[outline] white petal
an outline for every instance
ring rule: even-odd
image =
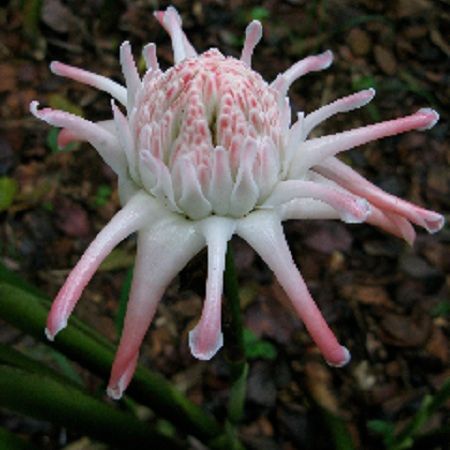
[[[236,217],[240,217],[248,213],[254,208],[259,196],[259,189],[255,181],[253,173],[253,164],[256,153],[256,142],[252,139],[248,139],[241,152],[240,159],[236,181],[231,194],[230,203],[230,215]]]
[[[306,116],[304,124],[304,135],[306,136],[319,124],[332,116],[342,112],[347,112],[364,106],[372,100],[375,94],[375,89],[370,88],[342,98],[322,107]]]
[[[272,212],[258,211],[251,214],[245,218],[238,221],[236,233],[247,241],[255,250],[272,270],[291,301],[296,311],[303,321],[312,338],[320,349],[328,363],[335,366],[341,366],[347,363],[350,358],[348,350],[339,344],[331,330],[328,326],[310,294],[304,281],[293,260],[285,238],[283,230],[278,216]]]
[[[120,62],[122,67],[122,71],[126,82],[127,90],[127,110],[129,114],[132,111],[137,93],[141,85],[141,81],[138,73],[133,55],[132,56],[131,46],[129,42],[125,40],[120,47]]]
[[[247,27],[245,31],[245,36],[244,45],[242,50],[241,59],[247,66],[251,67],[251,60],[254,49],[262,37],[262,27],[261,23],[257,20],[253,20]]]
[[[117,244],[147,223],[151,223],[161,210],[159,204],[144,192],[140,191],[122,208],[98,234],[69,275],[54,301],[48,318],[46,335],[52,339],[67,324],[67,320],[79,299],[85,287],[101,263]]]
[[[233,187],[233,183],[228,153],[223,147],[216,147],[213,151],[211,166],[211,173],[208,193],[207,197],[211,204],[213,211],[217,214],[222,215],[226,215],[229,210],[231,193]]]
[[[112,99],[111,103],[116,130],[116,134],[122,147],[126,156],[128,163],[128,167],[132,180],[138,181],[136,169],[136,153],[134,139],[131,132],[129,124],[127,119],[120,110],[115,104]]]
[[[325,202],[338,211],[342,221],[349,223],[360,223],[365,221],[370,214],[370,205],[364,198],[358,197],[343,189],[336,189],[335,187],[313,181],[293,180],[290,180],[278,183],[274,190],[267,200],[259,207],[264,208],[272,208],[299,198],[311,198]]]
[[[174,170],[175,181],[180,187],[180,196],[175,200],[179,206],[190,218],[195,220],[203,218],[210,214],[212,209],[210,203],[203,194],[202,190],[196,170],[193,164],[188,158],[182,157],[177,160]]]
[[[70,113],[63,111],[46,108],[38,110],[39,103],[36,100],[30,103],[30,111],[36,117],[54,126],[68,129],[75,135],[80,137],[80,139],[88,141],[98,152],[103,159],[118,175],[126,173],[127,164],[125,155],[121,148],[116,136],[95,123]]]
[[[289,178],[296,178],[305,174],[308,169],[320,163],[327,158],[335,155],[341,152],[381,138],[395,135],[416,129],[419,130],[427,129],[435,124],[440,116],[435,111],[428,109],[421,109],[412,115],[371,125],[350,130],[340,133],[309,140],[302,144],[293,159],[289,173]]]
[[[106,77],[75,67],[57,61],[53,61],[50,65],[50,69],[54,74],[68,78],[96,88],[107,93],[124,105],[126,105],[127,100],[127,91],[125,87]]]
[[[204,238],[189,221],[183,219],[179,216],[171,215],[170,219],[163,219],[139,232],[138,250],[132,285],[122,335],[113,365],[107,392],[115,398],[120,398],[131,378],[140,345],[151,322],[158,303],[171,280],[204,245]]]
[[[223,276],[225,265],[225,256],[227,248],[227,242],[230,240],[235,229],[235,220],[222,217],[209,217],[201,222],[200,228],[205,237],[208,251],[208,270],[206,290],[206,296],[202,313],[200,320],[194,329],[189,332],[189,343],[192,354],[197,358],[203,360],[208,360],[212,358],[223,345],[223,336],[221,330],[221,316],[223,285]]]

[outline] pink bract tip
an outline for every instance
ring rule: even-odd
[[[331,359],[326,360],[327,364],[333,367],[342,367],[349,363],[351,359],[351,355],[349,351],[346,347],[342,346],[341,349],[340,354],[335,356],[337,357],[336,358],[331,360]]]
[[[423,218],[426,230],[430,233],[435,233],[441,230],[443,227],[445,223],[445,219],[441,214],[433,212],[428,212],[428,217]]]
[[[45,328],[44,332],[48,340],[53,342],[55,337],[55,335],[51,333],[49,329],[47,328]]]
[[[321,69],[326,69],[330,67],[333,61],[334,57],[333,52],[330,50],[326,50],[325,52],[321,54],[317,57],[320,61],[320,65]]]
[[[123,376],[116,385],[107,387],[107,395],[114,400],[120,400],[126,387],[123,382],[124,378]]]
[[[422,108],[418,110],[416,114],[424,116],[425,124],[423,127],[417,128],[418,130],[423,131],[433,128],[439,120],[439,114],[434,110],[430,108]]]
[[[376,90],[373,88],[369,88],[360,92],[362,98],[366,99],[367,102],[369,102],[373,99],[376,94]]]
[[[158,21],[161,25],[163,24],[165,12],[163,11],[154,11],[154,16]]]
[[[214,357],[217,352],[223,345],[223,334],[220,332],[214,334],[214,341],[208,338],[202,330],[195,327],[189,334],[189,345],[192,355],[196,358],[200,360],[209,360]]]
[[[54,317],[50,315],[47,322],[47,326],[45,329],[45,334],[48,340],[53,341],[58,333],[67,327],[67,322],[68,321],[64,320],[58,323],[54,321]]]
[[[52,61],[49,66],[52,73],[53,73],[56,75],[61,75],[65,66],[66,65],[58,61]]]
[[[39,105],[39,102],[35,100],[31,102],[29,107],[30,111],[35,117],[40,118],[40,113],[38,109]]]

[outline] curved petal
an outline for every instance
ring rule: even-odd
[[[375,89],[370,88],[339,99],[312,112],[305,117],[304,126],[304,136],[306,136],[318,125],[327,119],[339,113],[348,112],[366,105],[372,100],[375,95]]]
[[[279,85],[282,88],[278,90],[283,98],[286,95],[287,91],[292,83],[299,78],[311,72],[327,69],[332,64],[333,58],[333,54],[329,49],[322,54],[309,56],[297,62],[280,75],[286,82]],[[276,87],[278,83],[273,82],[272,87]]]
[[[371,214],[367,220],[367,223],[376,226],[393,235],[405,240],[409,245],[413,245],[416,235],[414,228],[408,220],[396,213],[384,211],[372,205],[372,210]]]
[[[143,47],[142,54],[146,64],[147,68],[153,70],[151,71],[155,71],[159,70],[159,65],[156,52],[156,45],[153,43],[148,43]]]
[[[127,119],[121,111],[115,104],[114,100],[111,100],[111,105],[113,113],[114,122],[116,129],[116,134],[118,138],[120,144],[125,154],[128,164],[128,169],[133,180],[137,180],[137,171],[136,164],[137,154],[136,156],[134,137],[130,128],[130,125]]]
[[[245,37],[244,44],[240,58],[247,66],[251,67],[251,60],[254,49],[262,37],[262,27],[261,22],[257,20],[252,20],[254,21],[250,22],[245,31]]]
[[[214,148],[212,155],[210,183],[208,189],[208,193],[207,197],[214,212],[219,215],[226,215],[229,210],[231,193],[233,188],[233,183],[228,152],[222,147],[219,146]]]
[[[127,89],[114,81],[104,76],[100,75],[56,61],[50,63],[50,70],[56,75],[65,77],[82,83],[93,87],[109,94],[123,105],[126,105],[127,101]]]
[[[200,185],[199,175],[193,162],[187,157],[179,158],[173,170],[175,181],[180,188],[180,193],[179,198],[176,199],[176,203],[182,208],[189,217],[195,220],[203,218],[210,214],[212,209],[211,204],[204,195],[201,184]]]
[[[336,209],[327,204],[322,201],[311,198],[303,198],[299,199],[297,198],[281,205],[277,209],[282,221],[295,219],[310,220],[308,219],[315,220],[321,219],[325,220],[336,219],[340,219],[340,215]]]
[[[278,183],[270,196],[260,207],[265,208],[276,207],[282,204],[298,198],[311,198],[323,201],[333,207],[339,213],[341,220],[347,223],[360,223],[365,221],[370,213],[370,205],[364,198],[356,196],[342,189],[337,189],[332,186],[313,181],[293,180],[290,180]]]
[[[230,198],[230,207],[229,214],[236,217],[239,217],[248,213],[254,208],[259,196],[259,188],[255,181],[255,178],[253,172],[253,166],[256,155],[256,140],[249,138],[246,143],[244,143],[235,183],[232,190]]]
[[[212,358],[223,345],[223,336],[221,330],[221,314],[223,286],[223,275],[225,267],[225,257],[227,249],[227,243],[231,238],[235,229],[235,220],[222,217],[211,217],[202,221],[200,227],[203,234],[204,234],[208,251],[208,271],[206,289],[206,296],[202,313],[200,320],[194,329],[189,332],[189,345],[193,356],[201,360],[208,360]]]
[[[365,198],[380,209],[386,212],[391,212],[404,217],[413,223],[424,228],[430,233],[434,233],[440,230],[444,224],[444,217],[440,214],[420,207],[387,193],[370,182],[347,165],[336,158],[332,157],[325,160],[315,167],[316,171],[330,179],[351,192]]]
[[[331,330],[328,326],[309,292],[304,281],[293,260],[279,219],[274,213],[260,211],[254,213],[238,222],[236,233],[249,243],[273,271],[279,282],[291,300],[295,309],[303,321],[309,333],[329,364],[335,366],[343,366],[349,361],[350,355],[347,349],[339,344]]]
[[[127,88],[127,99],[126,104],[129,115],[132,111],[137,93],[141,85],[141,81],[137,70],[135,61],[131,51],[131,47],[130,42],[126,41],[121,44],[120,49],[120,61]]]
[[[108,387],[108,395],[119,400],[131,379],[140,345],[151,322],[157,306],[168,284],[187,263],[204,245],[204,239],[192,223],[179,217],[172,216],[172,218],[160,220],[152,226],[140,231],[138,242],[138,250],[130,295],[122,334],[112,369]]]
[[[157,11],[153,14],[170,36],[171,38],[174,55],[174,60],[176,64],[186,58],[197,57],[197,53],[181,28],[182,23],[181,18],[175,8],[170,6],[164,11]]]
[[[73,131],[67,128],[62,128],[59,133],[57,139],[57,144],[59,148],[63,148],[69,144],[73,142],[80,141],[85,141],[85,138],[77,134]],[[107,120],[103,121],[99,121],[94,123],[99,126],[108,132],[114,135],[116,134],[116,128],[113,120]]]
[[[95,148],[106,163],[118,174],[125,174],[127,165],[125,156],[115,135],[105,130],[102,126],[67,112],[46,108],[38,110],[39,103],[36,100],[30,103],[30,111],[36,117],[54,126],[70,130],[72,134],[78,136],[79,139],[88,141]]]
[[[161,208],[148,194],[140,191],[121,209],[99,233],[87,249],[77,264],[71,272],[53,302],[48,318],[46,332],[48,339],[53,340],[57,333],[66,327],[68,318],[73,310],[85,287],[104,259],[118,243],[150,221],[154,220],[154,217]]]

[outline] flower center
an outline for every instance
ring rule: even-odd
[[[164,165],[170,173],[175,204],[191,218],[199,218],[198,213],[180,204],[181,198],[187,196],[186,189],[198,191],[196,195],[204,198],[202,203],[210,202],[210,208],[205,207],[200,215],[214,213],[224,215],[242,216],[254,208],[257,203],[268,195],[279,178],[280,158],[283,146],[280,109],[277,102],[277,92],[268,85],[259,74],[237,59],[223,56],[218,50],[212,49],[195,58],[186,59],[164,73],[158,70],[148,72],[136,100],[136,108],[133,119],[136,145],[139,153],[145,152]],[[218,177],[229,178],[230,194],[238,195],[228,207],[216,207],[218,193],[214,187]],[[186,171],[190,171],[191,182],[186,182]],[[196,186],[185,186],[190,183]]]

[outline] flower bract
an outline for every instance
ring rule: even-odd
[[[351,359],[348,350],[340,344],[320,313],[292,257],[283,231],[282,222],[291,219],[338,219],[350,223],[367,222],[412,243],[415,237],[414,224],[434,233],[443,226],[443,216],[409,203],[381,190],[338,159],[337,154],[371,141],[412,130],[427,130],[438,121],[438,113],[426,107],[408,116],[317,138],[310,138],[311,131],[330,116],[360,108],[372,100],[375,90],[367,89],[339,99],[308,114],[298,113],[293,122],[287,92],[293,82],[311,72],[324,70],[331,65],[333,57],[330,51],[300,60],[269,83],[251,68],[252,53],[262,36],[262,25],[256,20],[248,25],[240,59],[224,56],[217,48],[198,54],[182,30],[180,16],[172,6],[154,16],[171,36],[175,65],[164,71],[159,67],[154,43],[144,46],[143,55],[147,69],[142,77],[138,73],[129,42],[120,46],[120,62],[125,81],[125,87],[106,77],[54,61],[49,67],[54,74],[75,80],[103,91],[111,97],[112,119],[95,123],[67,112],[47,108],[39,109],[37,101],[31,103],[31,112],[38,118],[61,129],[58,140],[60,147],[74,140],[88,141],[117,175],[122,207],[91,243],[69,276],[55,299],[48,318],[46,333],[50,340],[64,328],[83,290],[103,260],[119,242],[136,231],[138,236],[136,263],[123,331],[113,366],[108,391],[113,398],[120,398],[133,377],[142,341],[168,284],[193,256],[206,246],[208,262],[205,300],[201,317],[188,338],[193,356],[206,361],[222,347],[221,310],[225,256],[228,241],[236,234],[248,242],[272,270],[291,301],[294,308],[329,364],[340,367]]]

